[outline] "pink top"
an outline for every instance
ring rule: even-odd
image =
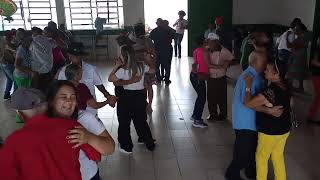
[[[234,57],[231,52],[227,49],[223,47],[221,50],[222,51],[216,51],[212,53],[210,53],[210,58],[209,63],[213,65],[222,65],[226,63],[228,63],[234,59]],[[210,68],[210,78],[220,78],[226,75],[226,73],[227,69],[225,68],[218,69]]]
[[[208,74],[209,72],[208,68],[205,62],[204,61],[204,52],[202,47],[198,47],[200,48],[196,48],[193,53],[194,63],[197,64],[198,64],[198,73],[203,73]]]

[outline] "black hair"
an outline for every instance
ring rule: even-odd
[[[204,35],[202,35],[198,36],[195,40],[195,41],[198,47],[202,46],[205,40],[206,39],[202,36]]]
[[[65,75],[67,80],[70,81],[75,80],[75,77],[77,74],[81,69],[81,67],[79,65],[75,64],[71,64],[67,66],[65,70]]]
[[[31,32],[32,30],[32,33],[42,34],[43,31],[41,31],[43,30],[37,27],[32,27]]]
[[[302,20],[301,19],[296,17],[297,18],[294,18],[292,22],[290,24],[290,28],[293,28],[299,24],[302,24]]]
[[[145,32],[146,34],[145,29],[145,25],[142,23],[137,23],[139,24],[135,24],[134,27],[134,32],[136,36],[136,37],[141,38],[139,37],[145,36]]]
[[[182,10],[178,12],[178,15],[185,16],[186,16],[186,13]]]
[[[48,117],[53,118],[54,118],[54,111],[53,113],[54,108],[51,105],[51,104],[54,100],[58,92],[63,86],[67,86],[71,87],[74,91],[76,93],[76,88],[70,81],[64,80],[54,80],[49,87],[46,94],[48,103],[48,109],[47,113]],[[78,111],[79,111],[77,107],[76,107],[71,117],[73,120],[77,120],[78,118]],[[76,94],[76,100],[78,98]]]

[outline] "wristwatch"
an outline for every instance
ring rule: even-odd
[[[245,91],[250,93],[251,92],[251,88],[246,87]]]

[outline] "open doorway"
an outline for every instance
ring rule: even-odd
[[[188,14],[188,0],[163,0],[159,1],[155,0],[144,0],[145,22],[147,27],[149,27],[152,29],[156,27],[156,22],[157,18],[161,18],[165,20],[168,20],[170,24],[169,24],[173,29],[173,25],[178,18],[178,11],[182,10],[186,12],[186,14]],[[184,36],[181,46],[182,44],[182,56],[187,56],[188,54],[188,33],[186,30]],[[184,18],[188,20],[188,15]]]

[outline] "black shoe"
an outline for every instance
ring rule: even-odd
[[[146,143],[146,148],[150,151],[154,151],[155,147],[155,143],[153,142],[151,143]]]
[[[6,99],[10,99],[11,97],[11,95],[9,94],[8,94],[4,95],[4,97],[5,101]]]
[[[219,117],[215,118],[215,121],[226,121],[228,119],[226,117],[222,116],[217,116]]]
[[[166,81],[165,82],[165,83],[167,86],[171,84],[171,82],[172,81],[168,80]]]
[[[142,140],[143,139],[139,137],[138,140],[138,144],[143,144],[146,143]],[[155,138],[154,140],[153,138],[153,142],[156,142]]]
[[[207,121],[214,121],[218,118],[210,115],[207,117]]]

